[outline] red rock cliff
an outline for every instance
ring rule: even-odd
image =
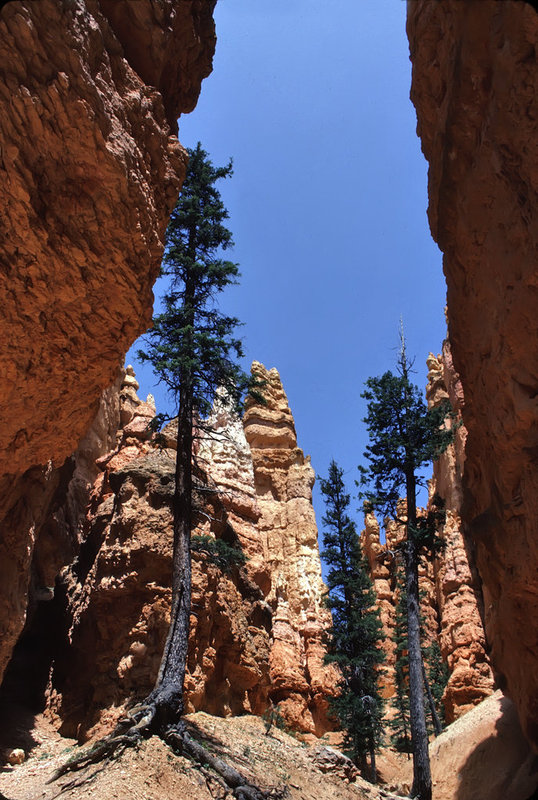
[[[197,452],[198,476],[196,534],[238,543],[248,559],[244,567],[223,571],[213,564],[204,549],[194,551],[192,612],[188,672],[185,685],[187,708],[217,714],[262,713],[273,705],[288,724],[297,730],[320,735],[333,726],[327,717],[328,697],[334,692],[337,677],[332,667],[324,666],[322,634],[330,619],[322,604],[323,588],[311,491],[314,472],[297,445],[293,421],[277,371],[256,365],[257,373],[267,377],[267,405],[251,403],[245,417],[245,428],[218,399],[211,419],[212,435],[201,440]],[[64,732],[85,736],[96,725],[108,724],[133,697],[144,697],[154,683],[169,622],[172,543],[170,502],[173,490],[175,459],[174,423],[164,430],[165,449],[156,448],[146,425],[155,412],[153,405],[138,400],[136,379],[129,368],[121,392],[122,428],[118,447],[99,461],[104,471],[95,483],[79,557],[64,575],[71,623],[65,650],[57,660],[49,689],[49,712],[61,718]]]
[[[212,15],[214,0],[71,0],[41,0],[37,2],[9,2],[0,10],[0,167],[1,181],[0,248],[4,278],[0,285],[1,323],[0,379],[3,391],[3,411],[0,428],[0,578],[3,594],[0,604],[0,675],[24,621],[31,555],[48,504],[61,478],[53,471],[74,451],[95,416],[102,391],[115,380],[124,352],[149,323],[153,299],[151,288],[159,269],[165,227],[184,175],[185,154],[176,137],[176,116],[194,107],[202,79],[210,72],[215,39]]]
[[[537,324],[538,277],[536,253],[538,248],[538,72],[536,61],[538,14],[530,3],[488,0],[445,0],[441,3],[417,0],[408,4],[408,30],[413,68],[411,97],[417,109],[418,131],[429,166],[429,218],[432,234],[442,250],[448,290],[449,331],[455,367],[461,378],[466,401],[463,416],[467,432],[463,514],[469,544],[474,550],[484,592],[486,631],[493,663],[502,685],[514,700],[526,734],[538,747],[538,640],[536,578],[538,558],[538,473],[536,459],[538,448],[538,347]]]

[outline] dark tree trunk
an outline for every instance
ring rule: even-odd
[[[427,677],[423,657],[422,660],[422,674],[431,716],[435,734],[437,737],[443,730],[441,722],[436,709],[434,700]]]
[[[179,722],[184,710],[183,691],[187,660],[190,624],[192,573],[191,554],[193,411],[193,376],[188,368],[183,371],[179,394],[178,424],[175,481],[173,501],[173,534],[172,595],[170,624],[155,686],[149,698],[157,707],[155,726],[160,730],[169,728]],[[194,287],[188,277],[185,281],[185,305],[192,309],[194,305]],[[188,352],[193,350],[192,335],[194,316],[193,311],[190,319],[192,328],[185,333],[184,349]]]
[[[174,531],[172,577],[172,596],[170,625],[155,686],[148,700],[155,703],[157,708],[156,725],[159,729],[170,727],[178,722],[184,710],[183,689],[188,651],[191,601],[191,562],[190,541],[192,512],[191,508],[192,486],[192,401],[188,398],[181,398],[179,412],[175,483],[173,502],[173,525]]]
[[[371,739],[370,744],[370,758],[371,778],[371,782],[375,785],[377,782],[376,764],[375,745]]]
[[[420,798],[420,800],[431,800],[432,792],[427,730],[424,703],[422,675],[422,656],[420,638],[420,623],[418,569],[418,550],[414,535],[416,524],[416,494],[414,474],[407,474],[407,506],[408,524],[406,551],[406,577],[407,599],[409,675],[410,721],[413,758],[413,769],[414,775],[411,796]]]

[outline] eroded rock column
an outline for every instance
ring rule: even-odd
[[[263,394],[267,405],[252,402],[247,407],[244,418],[245,434],[251,450],[254,469],[254,481],[260,514],[258,525],[267,572],[266,600],[273,609],[273,640],[270,663],[271,697],[285,718],[294,727],[320,735],[332,725],[327,719],[327,697],[334,693],[337,675],[333,668],[323,664],[324,650],[322,642],[323,632],[330,623],[330,614],[321,601],[325,590],[321,575],[315,516],[312,504],[312,491],[315,475],[309,459],[298,446],[293,418],[277,369],[268,370],[256,361],[252,372],[264,382]]]

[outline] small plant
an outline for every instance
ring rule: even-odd
[[[278,709],[278,708],[272,706],[263,713],[262,718],[264,722],[267,736],[269,734],[272,727],[276,727],[286,733],[290,733],[290,729],[288,724]]]
[[[217,539],[205,534],[196,534],[191,537],[191,552],[196,553],[202,553],[206,554],[210,562],[219,568],[224,573],[229,574],[234,567],[239,567],[245,564],[247,559],[243,551],[239,545],[232,545],[221,539]]]

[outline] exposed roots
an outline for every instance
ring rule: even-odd
[[[83,752],[70,758],[56,770],[47,783],[52,783],[67,773],[82,769],[92,764],[112,759],[128,747],[133,747],[140,743],[143,738],[147,738],[152,732],[152,725],[157,712],[157,707],[153,704],[148,703],[133,707],[125,717],[121,718],[111,735],[100,740]]]
[[[209,751],[191,736],[184,726],[180,724],[177,729],[171,729],[164,738],[174,750],[187,756],[192,760],[201,765],[207,765],[224,781],[227,787],[233,791],[233,795],[239,800],[265,800],[283,798],[287,795],[287,787],[264,790],[253,784],[241,773],[222,759]]]
[[[207,779],[211,777],[208,773],[208,768],[214,775],[214,779],[224,788],[232,792],[236,800],[279,800],[287,795],[287,786],[264,790],[252,783],[240,772],[218,756],[211,752],[189,733],[185,722],[181,721],[175,725],[164,729],[155,725],[159,710],[155,703],[148,702],[130,709],[129,714],[122,718],[111,735],[102,739],[86,750],[68,760],[58,768],[47,783],[52,783],[69,772],[83,769],[89,765],[111,760],[116,757],[128,747],[135,747],[143,740],[154,734],[158,735],[176,753],[188,758],[199,766]]]

